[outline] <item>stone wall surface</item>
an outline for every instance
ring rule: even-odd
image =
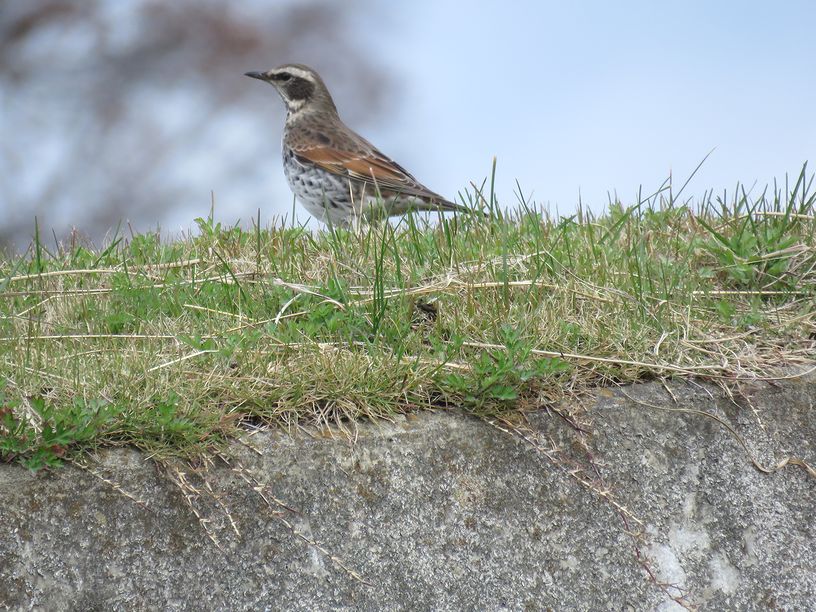
[[[789,455],[816,467],[816,376],[750,383],[732,401],[714,387],[691,382],[649,383],[600,392],[588,405],[580,427],[552,411],[531,413],[528,425],[515,434],[456,411],[423,412],[394,422],[359,425],[353,441],[344,435],[259,433],[234,446],[229,465],[221,461],[198,466],[161,467],[133,449],[103,450],[98,465],[84,470],[73,466],[34,475],[18,465],[0,465],[0,608],[58,610],[158,609],[177,610],[409,610],[684,609],[816,609],[816,479],[802,466],[792,464],[767,475],[750,461],[771,468]],[[716,415],[726,426],[694,410]]]

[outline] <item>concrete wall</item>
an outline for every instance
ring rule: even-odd
[[[414,609],[419,610],[672,609],[695,605],[708,609],[816,608],[816,479],[800,466],[789,466],[770,475],[760,472],[727,428],[705,416],[656,408],[687,409],[713,412],[734,428],[760,463],[769,467],[792,455],[816,466],[816,377],[773,383],[753,383],[735,406],[712,387],[679,381],[670,385],[677,403],[658,382],[600,392],[583,417],[591,433],[583,434],[555,413],[533,413],[525,439],[456,412],[421,413],[395,423],[360,426],[353,444],[342,436],[259,434],[246,439],[258,452],[237,444],[231,465],[200,466],[204,480],[187,466],[165,470],[131,449],[106,450],[94,473],[74,467],[33,475],[15,464],[0,467],[0,609]]]

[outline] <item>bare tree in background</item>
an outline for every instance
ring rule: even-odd
[[[5,0],[0,13],[0,243],[22,245],[30,239],[36,214],[41,226],[64,233],[73,226],[96,239],[125,218],[144,229],[158,225],[169,209],[209,198],[214,172],[251,185],[264,170],[257,160],[263,156],[266,171],[275,170],[269,152],[277,151],[282,119],[277,126],[272,89],[260,95],[256,83],[250,83],[242,73],[292,61],[311,63],[327,76],[339,100],[353,101],[347,109],[376,109],[384,91],[384,75],[358,45],[350,20],[361,15],[366,2],[232,3],[201,0],[139,0],[108,2],[101,0]],[[256,188],[251,200],[263,205]]]

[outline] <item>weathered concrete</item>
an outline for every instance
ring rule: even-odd
[[[678,403],[656,382],[602,393],[587,413],[592,433],[585,437],[558,415],[543,412],[532,415],[527,441],[459,413],[425,413],[394,424],[361,426],[357,441],[264,433],[249,439],[264,455],[240,447],[237,453],[249,479],[256,477],[271,506],[237,473],[222,465],[209,466],[206,477],[241,533],[236,536],[214,497],[203,494],[191,501],[222,546],[221,551],[210,540],[168,474],[132,450],[105,451],[98,473],[147,504],[146,508],[88,472],[73,467],[34,476],[18,466],[0,466],[0,608],[25,609],[414,609],[419,610],[680,609],[673,596],[706,609],[816,608],[816,480],[800,467],[790,466],[770,475],[758,471],[728,429],[703,415],[657,409],[637,402],[712,412],[733,426],[762,465],[773,465],[789,454],[816,466],[816,377],[775,384],[753,383],[741,408],[716,394],[713,388],[682,382],[671,385]],[[349,571],[291,531],[322,545]],[[191,484],[203,491],[201,481],[186,469]],[[357,572],[368,584],[359,583],[349,572]]]

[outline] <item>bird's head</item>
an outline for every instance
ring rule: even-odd
[[[306,110],[318,110],[336,113],[336,108],[327,88],[320,76],[312,68],[299,64],[286,64],[264,72],[248,72],[244,75],[264,81],[274,86],[287,106],[287,110],[290,116]]]

